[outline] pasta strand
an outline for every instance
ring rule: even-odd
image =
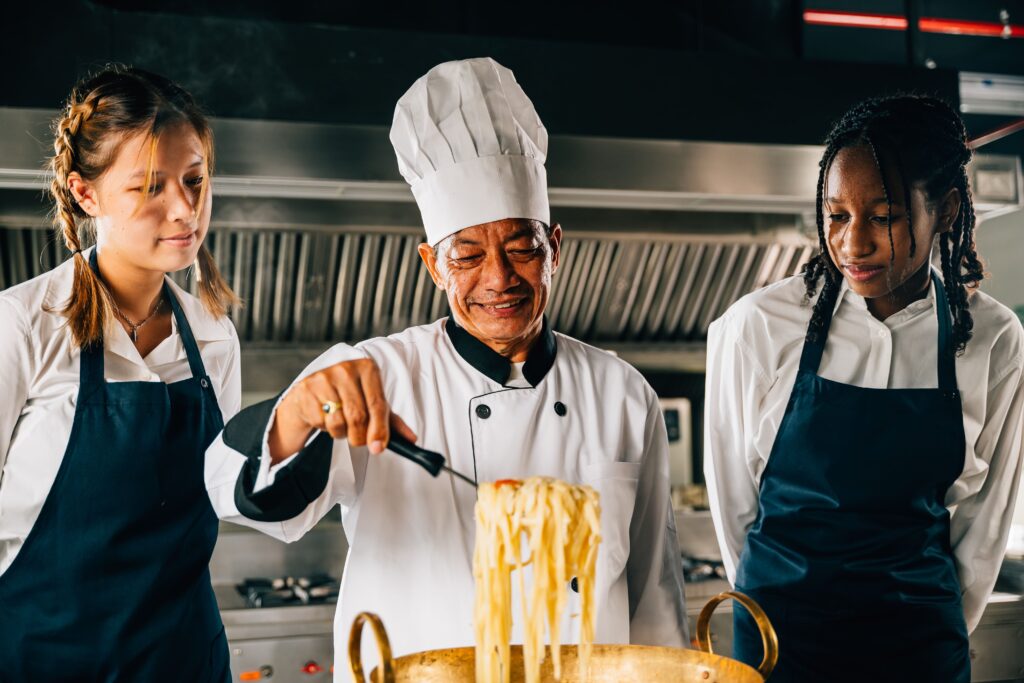
[[[523,627],[523,653],[526,683],[539,683],[541,665],[545,657],[544,640],[547,633],[555,679],[561,680],[561,617],[568,602],[568,587],[572,578],[576,578],[581,603],[579,655],[580,681],[586,681],[595,628],[594,587],[597,552],[600,541],[600,506],[597,492],[590,487],[572,485],[547,477],[533,477],[522,480],[504,480],[480,485],[476,507],[476,542],[473,561],[475,583],[476,683],[509,683],[511,674],[510,643],[512,624],[512,572],[517,569]],[[527,593],[523,568],[532,564],[532,587]],[[522,557],[524,544],[528,551],[527,558]]]

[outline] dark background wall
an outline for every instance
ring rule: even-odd
[[[807,8],[996,20],[999,8],[1010,4],[1024,22],[1024,3],[859,0],[855,2],[774,0],[760,2],[693,0],[686,2],[472,2],[465,0],[372,3],[356,2],[241,0],[208,3],[195,0],[84,0],[77,2],[17,3],[0,27],[0,58],[5,66],[0,105],[56,108],[77,76],[108,61],[122,61],[159,71],[181,81],[217,116],[388,125],[396,98],[423,72],[440,61],[489,54],[511,68],[536,104],[551,133],[816,144],[840,112],[864,96],[905,90],[935,94],[957,102],[957,69],[1024,73],[1024,41],[805,25],[802,16]],[[1002,123],[999,117],[985,117],[970,124],[979,134]],[[1018,153],[1019,142],[1002,148]]]

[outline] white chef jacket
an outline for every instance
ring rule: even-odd
[[[706,391],[704,467],[713,518],[729,579],[733,582],[746,535],[757,515],[759,486],[794,384],[812,306],[803,302],[805,288],[801,276],[794,276],[749,294],[730,307],[709,329]],[[1024,402],[1021,373],[1024,366],[1024,330],[1013,312],[979,290],[969,301],[974,322],[973,335],[964,354],[956,357],[956,375],[962,401],[966,446],[964,469],[945,497],[951,516],[951,542],[963,594],[963,605],[968,628],[973,629],[980,619],[1004,556],[1021,469]],[[865,300],[842,283],[818,374],[827,379],[864,388],[937,388],[937,334],[934,283],[926,296],[881,322],[869,312]],[[860,424],[851,416],[851,440],[859,429],[870,430],[871,424]]]
[[[336,345],[311,364],[300,377],[342,361],[369,356],[380,366],[387,400],[419,437],[418,445],[445,455],[451,467],[481,482],[541,475],[593,486],[600,492],[602,536],[596,575],[596,642],[684,646],[687,642],[682,576],[669,492],[666,430],[655,393],[635,369],[609,354],[547,329],[522,368],[525,388],[509,387],[509,362],[456,326],[449,332],[444,320],[352,346]],[[348,681],[347,640],[353,618],[361,611],[374,611],[384,620],[395,656],[431,649],[473,645],[473,568],[475,489],[445,473],[434,479],[418,466],[391,453],[371,457],[366,447],[351,448],[345,440],[326,441],[331,461],[325,490],[297,516],[270,532],[288,542],[298,539],[335,505],[341,504],[343,524],[350,545],[335,622],[335,681]],[[208,450],[207,484],[218,515],[235,523],[253,524],[237,513],[234,487],[245,458],[221,436]],[[260,423],[251,426],[262,434],[249,453],[266,478],[269,459],[266,437],[269,409]],[[563,628],[563,643],[578,638],[577,618]],[[579,613],[578,596],[570,592],[569,614]],[[229,434],[253,409],[246,409],[224,433]],[[366,663],[376,661],[373,654],[363,650]],[[518,626],[512,640],[520,643]]]
[[[36,521],[60,468],[70,438],[80,382],[80,349],[74,345],[64,317],[58,311],[71,295],[74,265],[70,259],[49,272],[0,292],[0,408],[0,574],[10,566]],[[238,335],[229,319],[212,317],[197,299],[169,281],[193,332],[225,421],[239,410],[241,397]],[[105,377],[108,382],[129,381],[177,382],[192,376],[176,322],[172,319],[172,334],[143,359],[121,325],[111,325],[104,338]]]

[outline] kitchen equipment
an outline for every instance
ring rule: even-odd
[[[290,576],[271,579],[259,578],[248,578],[236,585],[237,592],[245,598],[246,607],[273,607],[280,606],[336,603],[340,588],[340,581],[324,574],[305,577],[294,577]]]
[[[338,513],[334,511],[301,538],[289,544],[254,530],[222,522],[218,540],[210,566],[211,577],[229,644],[230,664],[234,683],[253,681],[268,683],[329,683],[333,677],[330,670],[334,659],[334,622],[338,585],[348,547]]]
[[[723,563],[719,561],[707,560],[702,560],[683,556],[682,561],[684,580],[687,584],[711,580],[720,580],[727,581],[728,579]]]
[[[274,683],[328,683],[333,678],[330,671],[334,656],[333,635],[334,600],[318,591],[309,590],[312,594],[305,603],[295,595],[287,596],[285,588],[273,589],[273,585],[282,581],[250,579],[240,585],[214,585],[229,644],[230,665],[234,681],[259,681],[270,680]],[[306,580],[296,578],[290,588],[300,588]],[[317,583],[317,577],[309,577],[312,585]],[[319,589],[329,584],[317,584]]]
[[[674,510],[678,546],[682,555],[690,559],[721,562],[722,557],[716,534],[711,512],[707,510]]]
[[[710,599],[698,616],[696,632],[699,650],[633,645],[594,645],[590,663],[589,683],[624,683],[669,680],[687,683],[763,683],[774,668],[778,655],[777,637],[767,617],[754,600],[739,592],[724,592]],[[370,623],[381,655],[382,666],[371,673],[370,680],[376,683],[474,683],[475,649],[471,647],[453,648],[416,653],[393,659],[384,625],[376,615],[364,612],[354,620],[349,637],[349,662],[354,682],[365,681],[361,660],[361,637],[364,624]],[[716,606],[731,598],[742,604],[750,611],[761,632],[765,656],[757,670],[737,661],[713,653],[711,645],[710,621]],[[578,676],[577,647],[562,646],[562,683],[580,683]],[[521,683],[524,679],[521,646],[513,646],[511,681]],[[542,665],[541,680],[545,683],[554,682],[549,656]]]
[[[675,487],[685,486],[694,484],[693,470],[692,427],[692,413],[690,400],[686,398],[669,398],[659,397],[659,401],[665,422],[669,446],[669,472],[670,486]]]
[[[437,477],[442,470],[447,472],[477,489],[477,483],[473,480],[459,472],[453,470],[445,464],[445,458],[441,454],[418,447],[402,437],[393,434],[389,441],[387,448],[397,454],[421,466],[433,476]]]
[[[1016,559],[1006,556],[1000,569],[995,586],[995,590],[1018,595],[1024,594],[1024,560]]]

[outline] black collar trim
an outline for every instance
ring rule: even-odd
[[[511,362],[463,329],[450,316],[445,324],[445,329],[457,353],[468,363],[480,372],[503,387],[511,374]],[[535,388],[544,378],[554,364],[557,347],[556,340],[545,316],[540,336],[528,355],[523,368],[523,376]]]

